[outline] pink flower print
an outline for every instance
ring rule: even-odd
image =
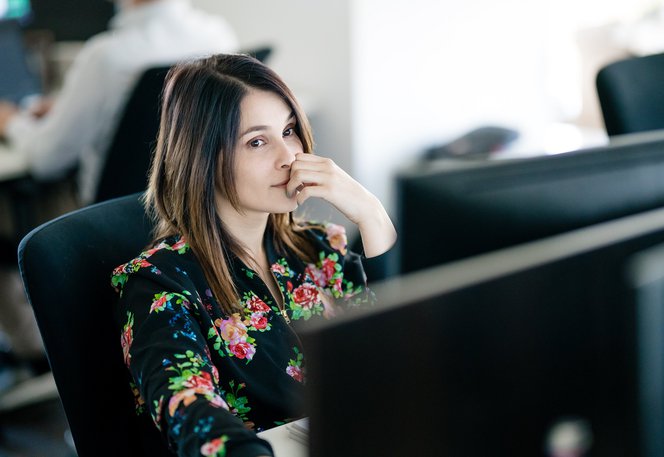
[[[255,329],[260,330],[265,329],[267,326],[267,318],[261,313],[252,313],[251,318],[251,324]]]
[[[256,295],[252,295],[252,297],[246,302],[246,306],[253,312],[269,312],[270,308]]]
[[[193,403],[197,398],[197,394],[205,395],[208,392],[206,392],[191,388],[180,391],[174,394],[169,401],[169,414],[172,418],[174,416],[177,409],[181,403],[186,407]]]
[[[283,275],[286,271],[284,266],[278,263],[274,263],[271,267],[272,272],[273,272],[277,274]]]
[[[199,389],[203,391],[208,391],[213,392],[214,388],[210,374],[206,372],[201,372],[200,375],[193,375],[183,383],[184,386],[190,388]]]
[[[326,279],[324,273],[321,269],[316,268],[313,264],[308,264],[305,270],[305,274],[319,287],[326,287]]]
[[[126,326],[123,333],[121,337],[121,344],[123,351],[124,359],[124,363],[129,366],[131,358],[130,352],[130,348],[133,341],[133,330],[131,326]]]
[[[202,376],[195,375],[183,383],[186,388],[173,394],[169,401],[169,414],[172,418],[181,403],[186,407],[195,401],[199,395],[205,397],[207,401],[214,406],[220,407],[229,410],[228,404],[216,393],[209,374],[203,371]]]
[[[303,374],[301,368],[297,366],[289,365],[286,369],[288,375],[292,377],[294,379],[299,382],[303,382]]]
[[[215,365],[211,365],[212,376],[213,376],[214,381],[218,383],[219,381],[219,373],[217,368]]]
[[[229,347],[230,351],[237,357],[240,359],[244,359],[251,360],[255,353],[255,348],[250,344],[246,342],[242,342],[235,344],[231,344]]]
[[[203,456],[208,457],[225,456],[225,442],[229,439],[225,436],[221,437],[210,441],[202,445],[200,451]]]
[[[325,258],[321,264],[321,268],[317,268],[314,264],[310,264],[306,267],[305,271],[317,286],[322,287],[328,287],[337,281],[332,279],[337,272],[336,268],[337,262],[329,258]]]
[[[153,301],[149,313],[163,311],[165,308],[166,304],[168,301],[168,294],[162,294],[157,300]]]
[[[130,353],[130,349],[133,341],[133,333],[134,317],[133,313],[129,312],[127,314],[127,321],[123,328],[123,332],[121,336],[121,346],[123,350],[124,362],[129,367],[131,357]]]
[[[185,408],[196,400],[196,393],[195,389],[186,389],[176,393],[170,398],[169,403],[169,414],[172,418],[174,416],[177,409],[181,403],[184,403]]]
[[[320,302],[319,293],[318,289],[312,284],[308,283],[304,283],[298,287],[293,291],[293,297],[296,303],[306,309],[311,309],[315,305]]]
[[[322,263],[321,269],[327,282],[336,274],[336,268],[337,262],[329,258],[325,258]]]
[[[171,249],[175,251],[178,251],[186,247],[187,244],[183,237],[178,240],[178,241],[171,246]]]
[[[247,328],[242,321],[238,313],[234,313],[229,319],[220,320],[219,325],[220,332],[222,339],[232,345],[245,341],[247,336]]]
[[[345,228],[343,226],[335,224],[327,224],[326,228],[326,235],[329,243],[332,248],[338,251],[343,255],[347,254],[346,253],[347,240]]]

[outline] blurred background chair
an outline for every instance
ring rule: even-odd
[[[164,80],[170,66],[163,66],[151,68],[145,71],[139,79],[128,100],[106,156],[105,163],[102,169],[94,201],[99,202],[121,196],[127,195],[145,190],[151,158],[152,149],[156,141],[159,123],[160,101]]]
[[[606,129],[609,136],[664,129],[664,53],[639,57],[635,57],[614,62],[603,67],[598,73],[596,79],[596,88]]]
[[[161,93],[165,77],[171,66],[161,66],[147,69],[140,77],[132,91],[124,108],[101,170],[93,203],[145,191],[153,147],[156,142],[159,120]],[[79,207],[77,183],[77,169],[73,169],[65,178],[52,182],[40,182],[28,176],[15,182],[6,190],[14,201],[16,233],[16,243],[30,230],[38,225]]]
[[[112,269],[137,255],[150,241],[151,223],[145,214],[138,193],[97,204],[72,212],[40,226],[28,234],[19,244],[19,269],[29,301],[32,305],[75,445],[79,456],[113,455],[124,456],[169,455],[155,427],[143,416],[137,416],[120,345],[120,335],[113,312],[117,297],[110,284]]]
[[[102,169],[94,201],[99,202],[145,190],[153,150],[158,133],[162,88],[170,66],[160,66],[148,69],[141,75],[128,100],[106,156],[105,163]],[[245,51],[265,63],[273,49],[269,46],[262,46]]]

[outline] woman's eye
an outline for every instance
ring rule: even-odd
[[[291,127],[284,130],[283,135],[284,136],[290,136],[294,134],[294,129]]]
[[[265,142],[263,140],[259,139],[254,139],[249,142],[250,147],[255,148],[262,146]]]

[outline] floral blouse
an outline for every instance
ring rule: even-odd
[[[283,296],[283,308],[279,307],[264,282],[238,258],[234,258],[231,267],[243,310],[229,315],[223,313],[211,292],[199,263],[182,236],[163,240],[131,261],[116,268],[112,276],[112,284],[120,294],[119,313],[124,360],[130,372],[138,413],[149,413],[173,451],[182,456],[272,455],[270,445],[254,434],[305,415],[301,403],[306,374],[303,349],[293,326],[297,321],[330,318],[334,313],[333,301],[351,306],[373,301],[373,295],[366,285],[366,278],[358,255],[347,251],[345,230],[339,225],[327,224],[321,229],[308,229],[307,234],[319,253],[318,262],[309,264],[288,253],[281,255],[277,253],[268,233],[264,242],[272,272]]]

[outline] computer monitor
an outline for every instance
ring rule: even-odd
[[[0,0],[0,21],[7,20],[24,20],[29,17],[31,11],[30,0]]]
[[[664,244],[646,250],[637,254],[632,261],[629,277],[636,296],[636,313],[639,386],[639,408],[641,412],[643,428],[641,432],[645,456],[664,456],[664,290]]]
[[[660,139],[585,149],[562,154],[521,159],[488,161],[466,164],[462,163],[451,169],[448,162],[428,162],[405,171],[396,178],[397,201],[398,247],[398,272],[405,273],[545,237],[619,217],[664,206],[664,140]]]
[[[42,88],[40,74],[31,66],[26,49],[23,42],[21,27],[17,21],[9,20],[0,22],[0,99],[19,104],[31,96],[41,94]]]
[[[48,30],[52,32],[56,41],[84,41],[96,34],[106,30],[109,22],[114,13],[114,6],[112,1],[104,0],[32,0],[33,17],[27,26],[27,30]]]
[[[643,415],[638,406],[637,340],[634,295],[626,279],[627,262],[634,253],[664,242],[664,208],[456,262],[390,280],[376,287],[378,305],[300,330],[307,361],[307,404],[310,421],[311,457],[376,455],[385,456],[492,456],[526,457],[550,455],[645,457]],[[561,453],[567,439],[576,445],[578,453]]]

